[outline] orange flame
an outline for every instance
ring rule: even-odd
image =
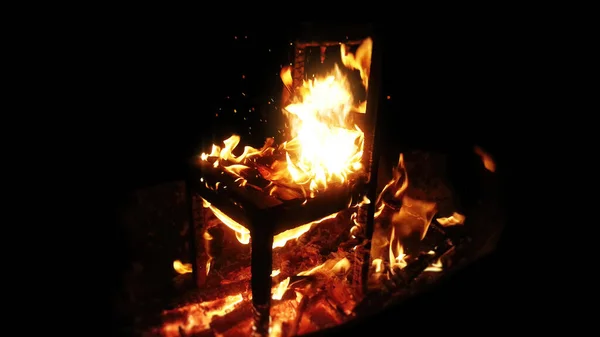
[[[161,332],[163,336],[172,337],[180,336],[180,329],[189,334],[200,332],[209,329],[211,320],[216,316],[222,316],[234,310],[243,300],[242,294],[238,294],[213,301],[205,302],[198,304],[191,304],[165,313],[176,312],[186,313],[186,319],[164,324]]]
[[[248,244],[250,241],[250,232],[248,229],[231,218],[217,208],[213,206],[206,200],[202,198],[204,208],[209,208],[222,223],[234,231],[239,242],[243,244]],[[284,247],[288,241],[298,238],[311,229],[313,225],[319,224],[321,222],[335,217],[338,213],[335,213],[315,221],[314,221],[280,233],[274,236],[272,248]]]
[[[290,277],[287,278],[272,289],[272,299],[279,300],[281,300],[283,296],[287,290],[290,282]]]
[[[391,242],[389,248],[389,254],[390,270],[397,266],[401,269],[407,266],[406,260],[408,257],[404,252],[404,248],[400,242],[400,238],[396,234],[395,227],[392,227],[390,239]]]
[[[441,259],[442,258],[439,258],[424,270],[426,272],[441,272],[443,269],[443,265]]]
[[[250,231],[246,228],[232,219],[224,213],[215,207],[211,205],[208,201],[202,198],[203,203],[203,207],[208,208],[212,211],[215,216],[225,225],[234,231],[239,242],[243,244],[248,244],[250,241]]]
[[[343,63],[347,68],[359,70],[362,81],[365,89],[368,89],[368,81],[370,72],[370,68],[372,51],[373,42],[371,38],[366,38],[361,44],[358,48],[355,55],[347,52],[347,47],[343,43],[341,46],[341,58]]]
[[[288,92],[293,95],[291,103],[282,110],[287,117],[293,138],[280,146],[285,153],[285,161],[276,160],[269,168],[274,170],[273,174],[269,174],[269,180],[279,180],[309,188],[311,198],[318,192],[327,188],[329,183],[335,182],[340,183],[347,181],[349,175],[359,172],[362,168],[361,162],[364,143],[364,133],[349,118],[350,112],[365,112],[366,101],[354,107],[354,98],[347,79],[336,65],[332,73],[325,77],[306,81],[298,88],[292,88],[291,68],[286,67],[281,70],[280,76]],[[246,146],[242,155],[236,157],[232,152],[240,141],[239,136],[235,135],[224,141],[224,147],[213,145],[211,152],[201,154],[200,159],[205,161],[213,157],[212,165],[216,167],[227,167],[231,174],[238,175],[246,168],[247,159],[258,155],[273,154],[274,148],[266,145],[261,150]],[[372,40],[368,37],[358,48],[355,55],[349,53],[345,44],[340,47],[342,64],[349,68],[358,70],[364,85],[367,89],[372,47]],[[240,165],[233,170],[234,163]],[[247,184],[242,180],[241,185]]]
[[[481,158],[485,168],[489,171],[494,173],[496,169],[496,165],[492,157],[480,147],[479,146],[475,146],[474,148],[474,152]]]
[[[451,216],[443,218],[437,218],[436,221],[441,225],[445,227],[460,225],[464,224],[466,217],[460,213],[454,212]]]
[[[176,272],[180,274],[192,273],[192,264],[190,263],[183,264],[180,260],[175,260],[173,263],[173,267]]]

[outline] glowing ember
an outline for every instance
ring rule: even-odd
[[[170,337],[181,336],[180,329],[187,334],[199,332],[209,329],[209,325],[213,317],[224,315],[234,310],[243,300],[241,293],[236,295],[230,296],[218,300],[197,304],[193,304],[164,313],[181,313],[185,315],[185,319],[163,325],[161,333],[164,336]]]

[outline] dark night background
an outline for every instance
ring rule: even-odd
[[[113,196],[117,205],[125,192],[133,188],[182,177],[188,157],[231,133],[240,133],[243,142],[260,147],[265,136],[273,135],[281,125],[277,121],[279,97],[282,87],[279,73],[281,65],[292,63],[293,48],[289,45],[308,27],[300,24],[282,26],[228,25],[221,27],[207,27],[192,31],[164,26],[131,28],[115,34],[119,37],[108,42],[103,66],[109,79],[103,92],[108,96],[106,130],[109,150],[111,179],[109,195]],[[413,147],[448,151],[469,157],[474,144],[480,145],[496,156],[499,175],[509,172],[507,157],[516,131],[509,121],[522,111],[513,109],[518,96],[522,95],[523,83],[512,85],[516,68],[527,67],[521,56],[525,38],[515,42],[506,36],[506,27],[474,27],[436,29],[383,25],[385,44],[383,60],[383,85],[380,117],[384,120],[381,139],[387,146],[384,154],[395,158],[402,149]],[[498,324],[497,308],[508,306],[511,298],[505,294],[511,286],[506,273],[499,272],[507,267],[507,260],[499,252],[466,272],[466,276],[434,294],[425,297],[409,310],[390,312],[391,317],[405,317],[414,330],[438,320],[415,314],[432,309],[448,313],[444,324],[467,317],[483,324]],[[111,285],[118,290],[121,267],[126,264],[127,242],[117,224],[112,234],[114,259],[107,263],[115,270]],[[373,323],[376,329],[388,330],[384,324]],[[521,319],[513,316],[511,325]]]

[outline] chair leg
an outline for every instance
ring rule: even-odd
[[[253,307],[254,311],[254,317],[253,336],[268,336],[268,332],[270,319],[271,291],[272,253],[273,235],[270,233],[261,233],[257,235],[252,234],[251,239],[252,250],[251,261],[251,271],[252,275],[251,282]],[[259,228],[268,228],[267,224],[258,224]],[[258,228],[254,226],[250,228]]]

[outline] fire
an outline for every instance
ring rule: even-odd
[[[248,244],[250,241],[250,231],[245,227],[229,217],[224,213],[204,199],[203,200],[203,206],[212,210],[216,217],[226,226],[234,231],[239,242],[243,244]],[[284,247],[287,242],[291,240],[296,239],[310,230],[312,226],[328,219],[334,218],[338,213],[334,213],[321,219],[305,224],[278,234],[274,236],[272,248]]]
[[[250,231],[246,228],[232,219],[224,213],[215,207],[210,204],[209,202],[202,198],[203,203],[203,207],[208,208],[212,211],[215,216],[225,225],[234,231],[239,242],[243,244],[248,244],[250,241]]]
[[[346,258],[338,259],[330,259],[319,265],[309,270],[304,271],[297,274],[297,276],[306,276],[318,274],[328,275],[339,274],[345,274],[349,271],[351,267],[351,262]],[[291,278],[289,277],[272,288],[272,299],[281,300],[283,296],[288,289],[290,282]]]
[[[350,261],[346,257],[338,260],[334,259],[327,260],[327,261],[311,269],[297,274],[299,276],[306,276],[313,275],[317,273],[346,273],[349,269],[351,265]]]
[[[410,196],[407,192],[409,188],[409,181],[406,169],[404,165],[404,156],[400,154],[398,164],[393,171],[393,179],[387,183],[377,198],[375,217],[377,223],[386,222],[389,227],[388,231],[381,231],[379,235],[373,237],[373,246],[376,253],[371,263],[375,273],[380,274],[387,270],[394,274],[394,268],[404,269],[412,258],[409,254],[410,248],[417,245],[425,236],[437,210],[437,203],[424,200],[418,200]],[[444,227],[464,224],[466,217],[460,213],[454,212],[451,216],[436,218],[437,222]],[[440,258],[428,267],[425,271],[434,272],[443,270]],[[389,268],[386,268],[383,249],[387,249]],[[434,255],[435,251],[431,251],[427,254]]]
[[[489,171],[494,173],[496,169],[496,165],[492,157],[480,147],[479,146],[475,146],[474,148],[474,152],[481,158],[485,168]]]
[[[190,263],[183,264],[180,260],[175,260],[173,263],[173,267],[176,272],[180,274],[192,273],[192,264]]]
[[[368,89],[368,83],[371,60],[372,50],[372,46],[373,44],[372,39],[368,38],[363,41],[363,42],[358,48],[355,55],[347,52],[346,45],[342,44],[341,47],[341,58],[343,63],[347,68],[359,70],[362,81],[365,89]],[[361,104],[361,109],[366,107],[366,103],[363,107]],[[358,110],[364,113],[366,110]]]
[[[360,172],[362,168],[361,162],[364,144],[364,132],[349,118],[352,112],[365,112],[366,102],[356,103],[347,78],[336,65],[332,72],[327,76],[306,81],[298,88],[292,88],[291,68],[286,67],[281,70],[281,78],[286,88],[285,92],[291,94],[290,103],[282,111],[287,118],[290,126],[292,139],[280,145],[277,149],[282,155],[267,167],[260,170],[263,177],[271,181],[299,186],[302,190],[310,192],[307,196],[314,197],[316,193],[326,189],[332,183],[345,183],[350,175]],[[241,172],[253,165],[252,158],[274,155],[276,149],[271,138],[260,150],[247,146],[239,157],[232,154],[240,140],[240,136],[234,135],[223,142],[223,146],[213,145],[210,153],[201,153],[200,160],[210,161],[214,167],[220,167],[241,178]],[[349,52],[345,44],[340,47],[342,64],[348,68],[358,70],[365,88],[367,90],[372,48],[372,40],[368,37],[358,48],[355,55]],[[240,228],[239,233],[246,240],[245,231]],[[242,177],[239,181],[241,186],[248,183]],[[277,188],[277,184],[270,184],[272,190]]]
[[[185,319],[163,325],[162,330],[162,335],[170,337],[181,336],[180,329],[187,335],[209,329],[211,320],[216,316],[222,316],[234,310],[243,300],[242,294],[238,294],[213,301],[205,302],[198,304],[192,304],[170,311],[177,313],[185,313]]]
[[[281,282],[276,286],[274,288],[272,291],[272,299],[279,300],[281,300],[283,296],[287,290],[288,287],[290,282],[290,276],[283,281]]]
[[[442,258],[438,259],[428,267],[424,270],[427,272],[441,272],[443,269],[443,265],[441,259]]]
[[[459,213],[455,212],[454,211],[452,215],[448,217],[438,218],[436,220],[439,224],[445,227],[459,225],[463,225],[466,218],[465,216]]]
[[[293,139],[285,144],[287,168],[292,180],[301,185],[308,184],[311,191],[317,191],[321,188],[327,188],[327,183],[333,181],[344,182],[349,174],[358,171],[361,167],[364,139],[364,133],[355,125],[348,125],[348,118],[353,107],[353,97],[347,81],[337,66],[333,73],[325,78],[304,82],[298,93],[295,103],[289,105],[284,109],[291,114],[290,118],[293,122],[291,128]]]
[[[404,247],[401,245],[399,237],[396,234],[395,227],[392,227],[389,250],[389,261],[391,271],[396,266],[402,269],[407,265],[406,259],[408,256],[404,252]]]

